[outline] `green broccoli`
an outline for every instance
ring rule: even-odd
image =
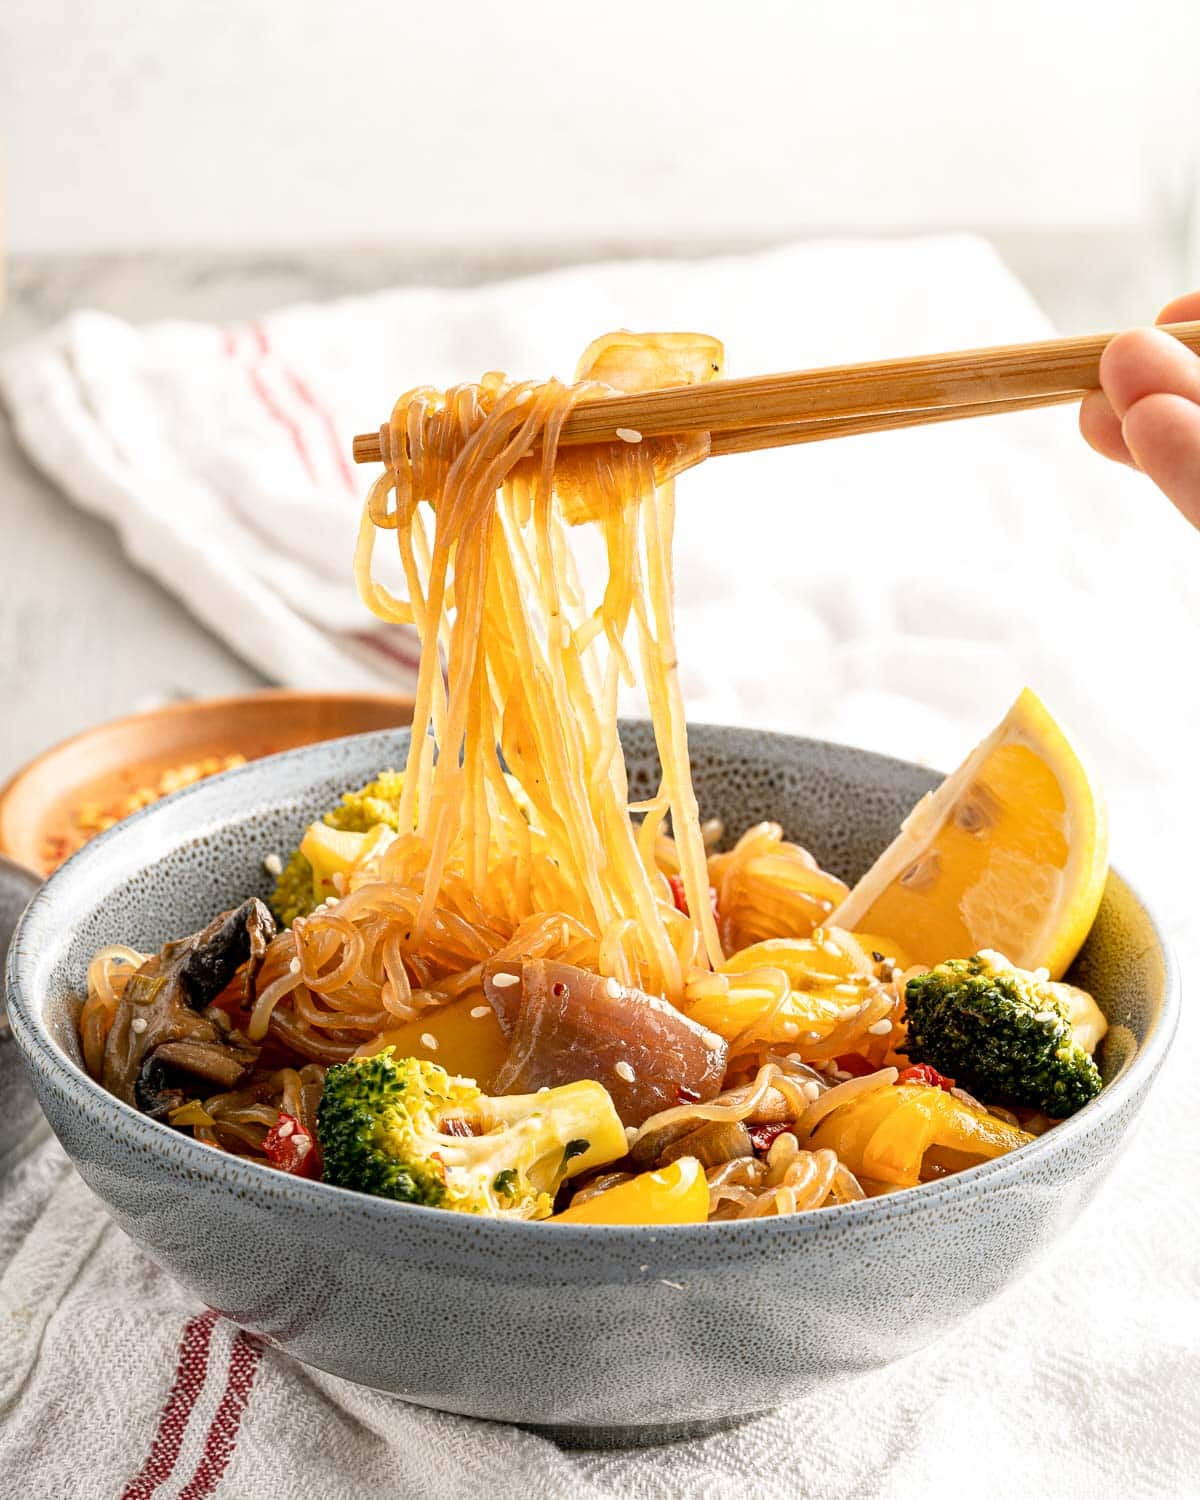
[[[905,991],[907,1040],[899,1049],[915,1063],[926,1063],[988,1102],[1033,1107],[1058,1120],[1073,1114],[1099,1092],[1102,1082],[1095,1063],[1073,1033],[1069,988],[1013,966],[998,953],[985,950],[966,960],[949,960],[908,981]]]
[[[624,1156],[627,1146],[625,1131],[605,1088],[587,1079],[526,1096],[488,1097],[470,1080],[454,1077],[435,1064],[411,1058],[396,1058],[391,1047],[371,1056],[333,1066],[327,1072],[317,1117],[317,1132],[323,1152],[325,1182],[405,1202],[475,1213],[537,1219],[552,1213],[555,1193],[565,1179]]]
[[[366,832],[380,823],[397,830],[399,802],[403,786],[403,774],[388,769],[361,789],[344,794],[339,805],[324,815],[321,820],[328,827],[342,831]],[[310,914],[324,897],[318,890],[311,861],[297,847],[287,859],[268,901],[281,926],[290,926],[296,917]]]

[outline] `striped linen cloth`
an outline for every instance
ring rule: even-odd
[[[0,1168],[0,1496],[255,1497],[502,1497],[865,1496],[1193,1496],[1200,1449],[1200,1119],[1190,1078],[1200,1027],[1189,1014],[1165,1076],[1108,1188],[1031,1274],[937,1346],[731,1432],[679,1446],[601,1454],[566,1452],[532,1434],[419,1409],[304,1368],[193,1302],[111,1223],[43,1130]],[[1116,857],[1159,906],[1188,966],[1197,957],[1195,746],[1200,740],[1200,540],[1139,477],[1101,464],[1077,439],[1072,412],[1057,410],[716,461],[681,480],[676,554],[684,686],[692,719],[755,723],[842,739],[943,765],[955,764],[1028,680],[1078,732],[1107,782]],[[412,384],[467,379],[488,368],[569,374],[578,350],[605,327],[698,327],[726,338],[731,374],[1037,338],[1050,332],[1041,313],[982,241],[943,239],[801,244],[741,259],[587,267],[468,291],[402,290],[328,306],[293,308],[232,329],[166,323],[142,330],[85,312],[3,363],[0,384],[20,439],[75,503],[110,518],[130,554],[232,645],[283,682],[310,687],[399,687],[411,682],[413,640],[364,616],[348,577],[363,480],[345,461],[349,435],[384,419],[393,396]]]

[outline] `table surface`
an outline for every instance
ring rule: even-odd
[[[0,421],[0,701],[9,707],[0,717],[0,781],[43,747],[92,724],[174,697],[215,695],[260,687],[264,679],[196,621],[167,591],[127,562],[110,527],[74,508],[20,451],[6,417]],[[0,320],[0,349],[12,347],[80,307],[98,308],[140,323],[167,316],[216,322],[234,320],[297,301],[328,299],[403,283],[470,284],[606,254],[599,245],[537,257],[485,259],[446,256],[435,263],[381,250],[254,255],[184,253],[143,257],[23,258],[8,266],[7,302]],[[1064,331],[1088,331],[1143,320],[1180,285],[1178,259],[1166,245],[1148,244],[1139,236],[999,236],[997,247]],[[647,247],[653,253],[678,253],[679,246]]]

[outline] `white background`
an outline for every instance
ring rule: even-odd
[[[507,4],[484,0],[418,6],[399,0],[193,0],[163,4],[144,0],[0,0],[0,124],[6,148],[7,238],[10,252],[387,244],[419,249],[597,247],[611,251],[687,241],[701,248],[834,229],[1130,230],[1188,236],[1200,174],[1200,7],[1191,0],[1145,0],[1139,4],[948,0],[832,5],[768,0],[739,6],[682,0]]]

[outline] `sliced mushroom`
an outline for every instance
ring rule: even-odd
[[[706,1169],[735,1159],[753,1156],[754,1150],[750,1135],[744,1123],[736,1121],[708,1121],[668,1145],[659,1155],[657,1164],[666,1165],[682,1156],[695,1156]]]
[[[509,1040],[509,1055],[492,1084],[496,1093],[528,1092],[589,1077],[604,1084],[624,1124],[637,1125],[658,1111],[683,1102],[709,1100],[721,1089],[728,1050],[723,1039],[688,1019],[665,1000],[572,965],[539,959],[488,966],[483,973],[484,992]]]
[[[129,978],[105,1045],[101,1082],[117,1097],[159,1117],[184,1096],[180,1077],[190,1074],[231,1088],[257,1059],[259,1048],[231,1041],[220,1023],[202,1013],[245,963],[246,998],[253,997],[256,976],[276,924],[263,902],[254,898],[223,914],[201,932],[181,941],[168,944]]]

